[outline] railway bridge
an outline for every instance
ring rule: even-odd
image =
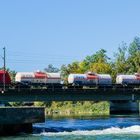
[[[139,107],[140,93],[140,89],[138,88],[101,88],[97,89],[93,88],[85,89],[81,89],[74,87],[72,88],[63,88],[65,89],[59,88],[51,88],[47,89],[39,88],[25,89],[21,88],[13,89],[7,89],[4,93],[1,89],[0,100],[0,101],[7,102],[23,102],[42,101],[88,101],[109,101],[110,103],[110,114],[124,114],[139,113]]]
[[[81,89],[74,87],[72,88],[50,88],[46,89],[42,88],[14,88],[8,89],[6,88],[3,92],[3,88],[0,88],[0,101],[4,103],[7,102],[23,102],[44,101],[95,101],[109,101],[110,103],[110,114],[135,114],[139,114],[140,89],[138,88],[97,88]],[[32,131],[32,125],[33,123],[44,122],[45,120],[44,108],[34,107],[5,107],[1,107],[0,110],[0,135],[7,135],[12,134],[19,132],[24,132],[31,133]]]

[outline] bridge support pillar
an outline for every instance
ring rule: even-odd
[[[0,136],[7,135],[13,135],[22,132],[27,133],[31,133],[32,131],[32,124],[34,123],[38,123],[45,122],[45,113],[44,108],[40,107],[1,107],[0,110]]]
[[[124,101],[120,100],[122,101],[110,101],[110,115],[128,115],[135,114],[139,115],[139,102],[137,101]]]

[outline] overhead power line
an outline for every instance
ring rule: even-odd
[[[27,52],[20,52],[12,51],[8,51],[8,54],[11,56],[19,56],[26,57],[24,56],[29,57],[38,57],[36,56],[41,57],[49,57],[62,58],[70,58],[77,57],[77,55],[74,56],[73,54],[69,55],[59,54],[54,53],[50,53],[44,52],[46,53],[41,53]]]

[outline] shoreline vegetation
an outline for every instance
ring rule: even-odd
[[[15,106],[13,107],[26,106],[43,107],[45,108],[45,116],[48,117],[62,117],[67,116],[67,117],[71,116],[75,117],[86,116],[94,116],[92,117],[101,116],[109,116],[110,108],[109,109],[110,105],[109,102],[105,101],[97,101],[99,102],[91,101],[79,101],[75,102],[71,101],[58,102],[52,101],[54,102],[22,102],[24,103],[18,102],[9,102],[8,106]]]
[[[77,102],[71,102],[66,101],[64,102],[52,102],[51,106],[47,107],[45,107],[45,115],[48,116],[78,116],[82,115],[89,116],[87,115],[98,116],[108,116],[109,114],[109,102],[95,102],[91,101]],[[35,106],[43,106],[38,104],[43,104],[40,102],[35,102]]]

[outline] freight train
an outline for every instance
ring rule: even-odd
[[[15,84],[14,82],[15,87],[19,86],[26,87],[37,86],[50,87],[54,86],[53,87],[57,86],[61,87],[65,86],[62,81],[60,74],[61,73],[51,73],[43,72],[37,71],[39,72],[17,72],[15,78]],[[86,86],[93,87],[91,86],[106,87],[112,87],[113,85],[111,76],[108,74],[100,74],[89,72],[88,73],[82,74],[69,74],[67,79],[68,85],[80,87]],[[131,85],[140,85],[140,74],[136,74],[138,73],[131,75],[126,75],[122,74],[118,75],[117,74],[115,86],[116,85],[126,86]],[[10,75],[7,71],[1,70],[0,71],[0,83],[1,87],[4,83],[5,80],[5,85],[13,85]]]

